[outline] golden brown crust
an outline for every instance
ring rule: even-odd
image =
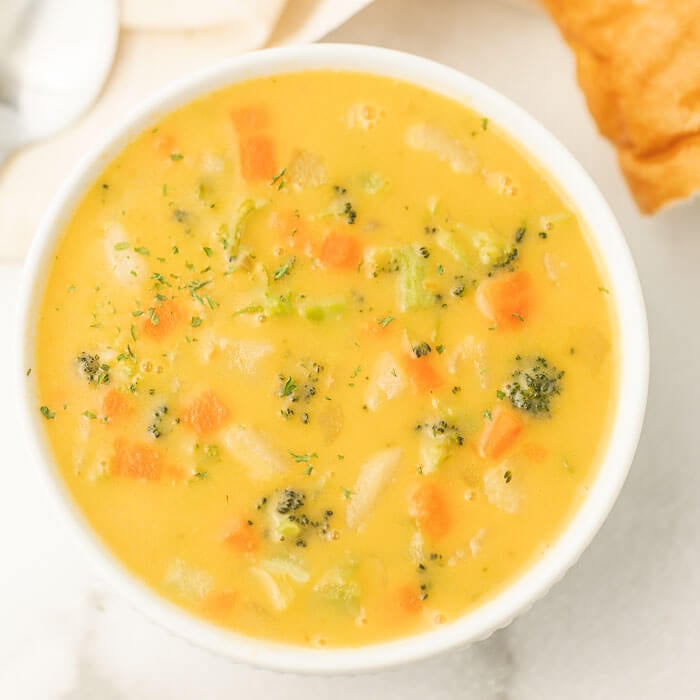
[[[542,0],[576,55],[579,82],[586,96],[588,104],[601,132],[616,145],[624,175],[642,211],[652,213],[669,202],[687,197],[700,188],[700,34],[700,0],[588,0],[580,2],[569,0]]]

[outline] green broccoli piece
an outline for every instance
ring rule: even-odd
[[[504,386],[504,392],[515,408],[526,411],[535,416],[549,415],[551,398],[561,393],[561,381],[564,373],[552,365],[544,358],[538,355],[534,360],[528,361],[526,367],[520,367],[512,373],[511,381]],[[524,362],[522,357],[518,355],[516,359],[520,364]]]
[[[305,494],[301,491],[291,488],[285,488],[284,490],[280,491],[277,498],[276,511],[281,514],[286,514],[297,510],[303,506],[305,502]]]
[[[110,383],[110,365],[100,362],[100,358],[98,354],[91,354],[83,352],[77,356],[76,360],[79,369],[89,383],[106,384]]]

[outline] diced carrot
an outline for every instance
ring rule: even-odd
[[[432,539],[439,539],[447,533],[450,527],[450,517],[447,499],[443,491],[434,481],[423,481],[414,488],[409,497],[408,511],[410,516],[415,519],[416,523],[422,532]]]
[[[415,389],[420,392],[425,393],[429,392],[437,388],[443,383],[443,379],[433,366],[429,357],[425,356],[417,358],[411,355],[404,356],[404,365],[412,383]]]
[[[190,427],[200,435],[206,435],[214,432],[220,428],[227,420],[230,414],[228,407],[211,391],[205,391],[191,402],[183,411],[181,417],[182,422]]]
[[[171,134],[157,134],[153,142],[154,149],[162,156],[169,157],[176,151],[176,142],[175,137]]]
[[[411,615],[418,613],[422,609],[423,605],[418,589],[416,585],[405,584],[397,589],[395,592],[395,600],[397,600],[399,606],[402,611]]]
[[[399,326],[398,322],[391,320],[383,320],[391,318],[388,316],[383,319],[375,319],[361,323],[359,329],[363,335],[373,337],[378,339],[385,338],[391,335]]]
[[[522,421],[512,410],[499,406],[491,413],[491,419],[486,419],[479,441],[478,450],[481,457],[495,459],[499,457],[510,448],[520,433],[523,426]]]
[[[231,118],[235,128],[241,134],[252,133],[250,132],[265,130],[270,126],[270,116],[265,106],[259,105],[252,105],[240,108],[232,111]]]
[[[101,413],[112,422],[121,417],[128,415],[133,409],[132,401],[128,395],[115,389],[110,389],[104,396],[102,400]]]
[[[535,462],[542,462],[548,457],[548,451],[546,447],[539,443],[531,443],[524,445],[523,451],[528,458]]]
[[[216,620],[224,619],[233,611],[238,599],[238,593],[228,590],[213,591],[203,602],[203,611],[205,615]]]
[[[168,479],[173,480],[184,480],[187,475],[186,470],[179,466],[174,465],[166,464],[163,471],[163,476]]]
[[[142,330],[144,334],[154,340],[162,340],[170,334],[180,323],[183,319],[184,315],[178,303],[174,300],[166,300],[162,304],[154,306],[152,312],[144,314],[144,319],[142,323]]]
[[[251,135],[242,137],[239,141],[239,148],[242,176],[249,182],[271,181],[277,172],[274,144],[270,138],[264,135]]]
[[[525,271],[518,271],[500,275],[481,282],[477,290],[476,298],[477,306],[486,317],[495,322],[500,326],[512,328],[520,326],[528,317],[532,310],[534,293],[532,279],[529,273]]]
[[[256,531],[253,526],[248,524],[248,521],[241,517],[237,517],[227,525],[223,538],[224,542],[237,552],[242,553],[248,553],[257,550],[259,546],[259,538]]]
[[[130,442],[119,438],[115,443],[111,464],[111,473],[116,476],[121,476],[152,481],[160,479],[164,470],[163,458],[159,451],[148,445],[141,443]]]
[[[324,266],[336,269],[355,269],[361,260],[361,246],[359,240],[355,237],[347,234],[332,232],[324,239],[320,252],[320,260]]]

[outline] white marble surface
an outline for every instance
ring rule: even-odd
[[[152,625],[109,592],[76,550],[36,484],[17,434],[8,370],[9,320],[13,312],[19,265],[0,265],[0,317],[4,322],[0,352],[0,435],[3,453],[0,487],[0,694],[1,700],[146,700],[319,698],[519,700],[700,699],[700,604],[700,460],[697,456],[700,410],[700,203],[687,205],[646,220],[638,215],[617,169],[611,148],[597,135],[575,85],[570,55],[543,16],[485,0],[380,0],[333,34],[332,40],[383,44],[429,56],[463,69],[512,97],[547,125],[585,165],[612,204],[627,235],[643,284],[648,305],[652,351],[652,378],[646,426],[632,472],[616,508],[593,545],[552,593],[506,630],[462,652],[401,670],[356,678],[322,679],[285,676],[241,667],[192,647]]]

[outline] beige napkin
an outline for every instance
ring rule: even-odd
[[[313,42],[341,24],[373,0],[121,0],[121,36],[112,72],[102,93],[92,108],[76,123],[54,138],[23,149],[12,156],[0,170],[0,259],[21,259],[27,250],[35,230],[53,194],[79,159],[136,104],[171,80],[237,54],[265,46]]]

